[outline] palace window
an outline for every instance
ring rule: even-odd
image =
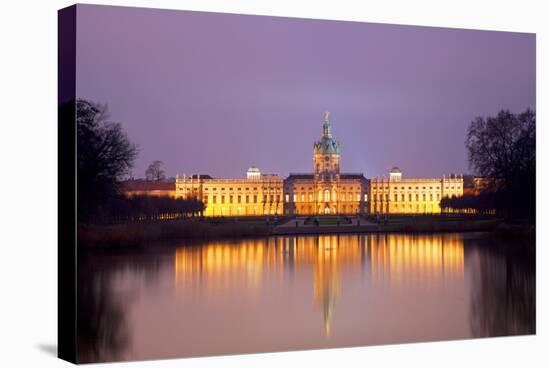
[[[246,195],[245,199],[246,203],[249,203],[249,195]]]
[[[254,195],[253,200],[254,204],[255,203],[259,202],[257,200],[257,195]]]
[[[216,201],[216,195],[213,195],[212,197],[212,201],[215,205]]]
[[[423,201],[426,201],[426,194],[423,194]]]
[[[237,200],[238,203],[241,203],[241,197],[242,196],[238,195]]]
[[[229,198],[229,203],[233,203],[233,195],[230,195]]]
[[[225,197],[223,194],[221,197],[221,202],[222,204],[225,203]]]
[[[419,194],[416,194],[416,201],[419,201]]]
[[[398,201],[398,195],[396,194],[394,194],[394,201]]]
[[[357,201],[360,202],[361,200],[361,196],[358,192],[357,197]]]
[[[305,195],[303,194],[301,194],[301,202],[304,202],[305,200]]]
[[[430,194],[430,201],[433,201],[433,194]]]
[[[293,194],[293,202],[296,202],[297,200],[297,195],[295,194]]]
[[[368,194],[365,193],[364,196],[364,201],[367,202],[368,200]]]
[[[402,194],[402,199],[400,200],[405,201],[405,194]]]
[[[324,195],[324,200],[325,202],[329,202],[330,200],[330,192],[329,190],[325,190]]]

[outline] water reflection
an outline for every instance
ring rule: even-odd
[[[313,268],[313,286],[315,302],[323,309],[325,336],[330,336],[331,326],[335,305],[339,297],[341,288],[340,271],[343,267],[348,272],[359,272],[368,267],[370,274],[370,283],[383,285],[388,283],[396,288],[401,284],[415,284],[425,288],[431,288],[444,285],[445,280],[454,279],[462,279],[464,275],[464,253],[461,235],[432,236],[390,235],[349,236],[331,235],[312,237],[284,237],[265,240],[246,240],[238,243],[218,242],[198,247],[183,247],[176,250],[175,257],[175,274],[177,290],[189,293],[197,292],[214,295],[222,289],[237,289],[244,288],[252,291],[261,287],[263,274],[275,273],[281,276],[286,272],[293,274],[297,268]]]
[[[82,348],[79,354],[83,361],[97,361],[205,355],[378,344],[534,333],[535,317],[534,256],[525,256],[524,252],[501,251],[516,248],[481,234],[410,235],[392,234],[281,237],[214,242],[135,256],[88,256],[81,271],[82,292],[79,312],[79,341]]]
[[[471,281],[472,287],[470,320],[473,336],[480,337],[518,335],[535,333],[535,294],[535,274],[534,269],[535,259],[533,251],[526,244],[523,249],[503,247],[491,250],[486,248],[473,248],[471,252],[472,269],[471,274]]]

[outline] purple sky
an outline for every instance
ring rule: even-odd
[[[342,151],[341,168],[343,172],[362,172],[368,177],[385,175],[394,164],[402,168],[404,177],[439,176],[453,172],[469,172],[464,142],[467,126],[475,116],[495,115],[503,107],[518,112],[535,107],[535,34],[388,25],[364,23],[83,5],[77,5],[77,96],[109,105],[112,120],[120,122],[140,151],[132,175],[140,178],[151,161],[161,159],[169,176],[179,173],[206,173],[218,177],[243,177],[248,166],[256,165],[265,173],[312,172],[313,141],[321,136],[323,111],[330,110],[334,137],[340,142]]]

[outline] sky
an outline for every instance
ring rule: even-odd
[[[333,136],[341,144],[341,172],[363,173],[366,177],[387,176],[391,167],[400,166],[404,177],[438,177],[452,173],[470,173],[464,143],[468,125],[476,116],[495,116],[501,108],[520,113],[528,108],[535,110],[535,34],[501,32],[258,16],[89,5],[77,5],[77,97],[108,105],[111,120],[119,122],[140,151],[131,174],[135,177],[144,177],[147,166],[154,160],[162,160],[168,176],[197,173],[230,178],[244,177],[248,167],[255,165],[264,173],[274,173],[285,177],[291,172],[313,172],[313,142],[321,137],[324,110],[330,111]]]

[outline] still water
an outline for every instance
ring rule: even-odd
[[[274,351],[442,340],[535,333],[535,272],[534,251],[524,251],[525,247],[482,234],[440,234],[434,235],[364,234],[359,235],[295,236],[171,245],[154,251],[117,254],[86,254],[79,262],[78,335],[78,355],[81,362],[146,359]]]

